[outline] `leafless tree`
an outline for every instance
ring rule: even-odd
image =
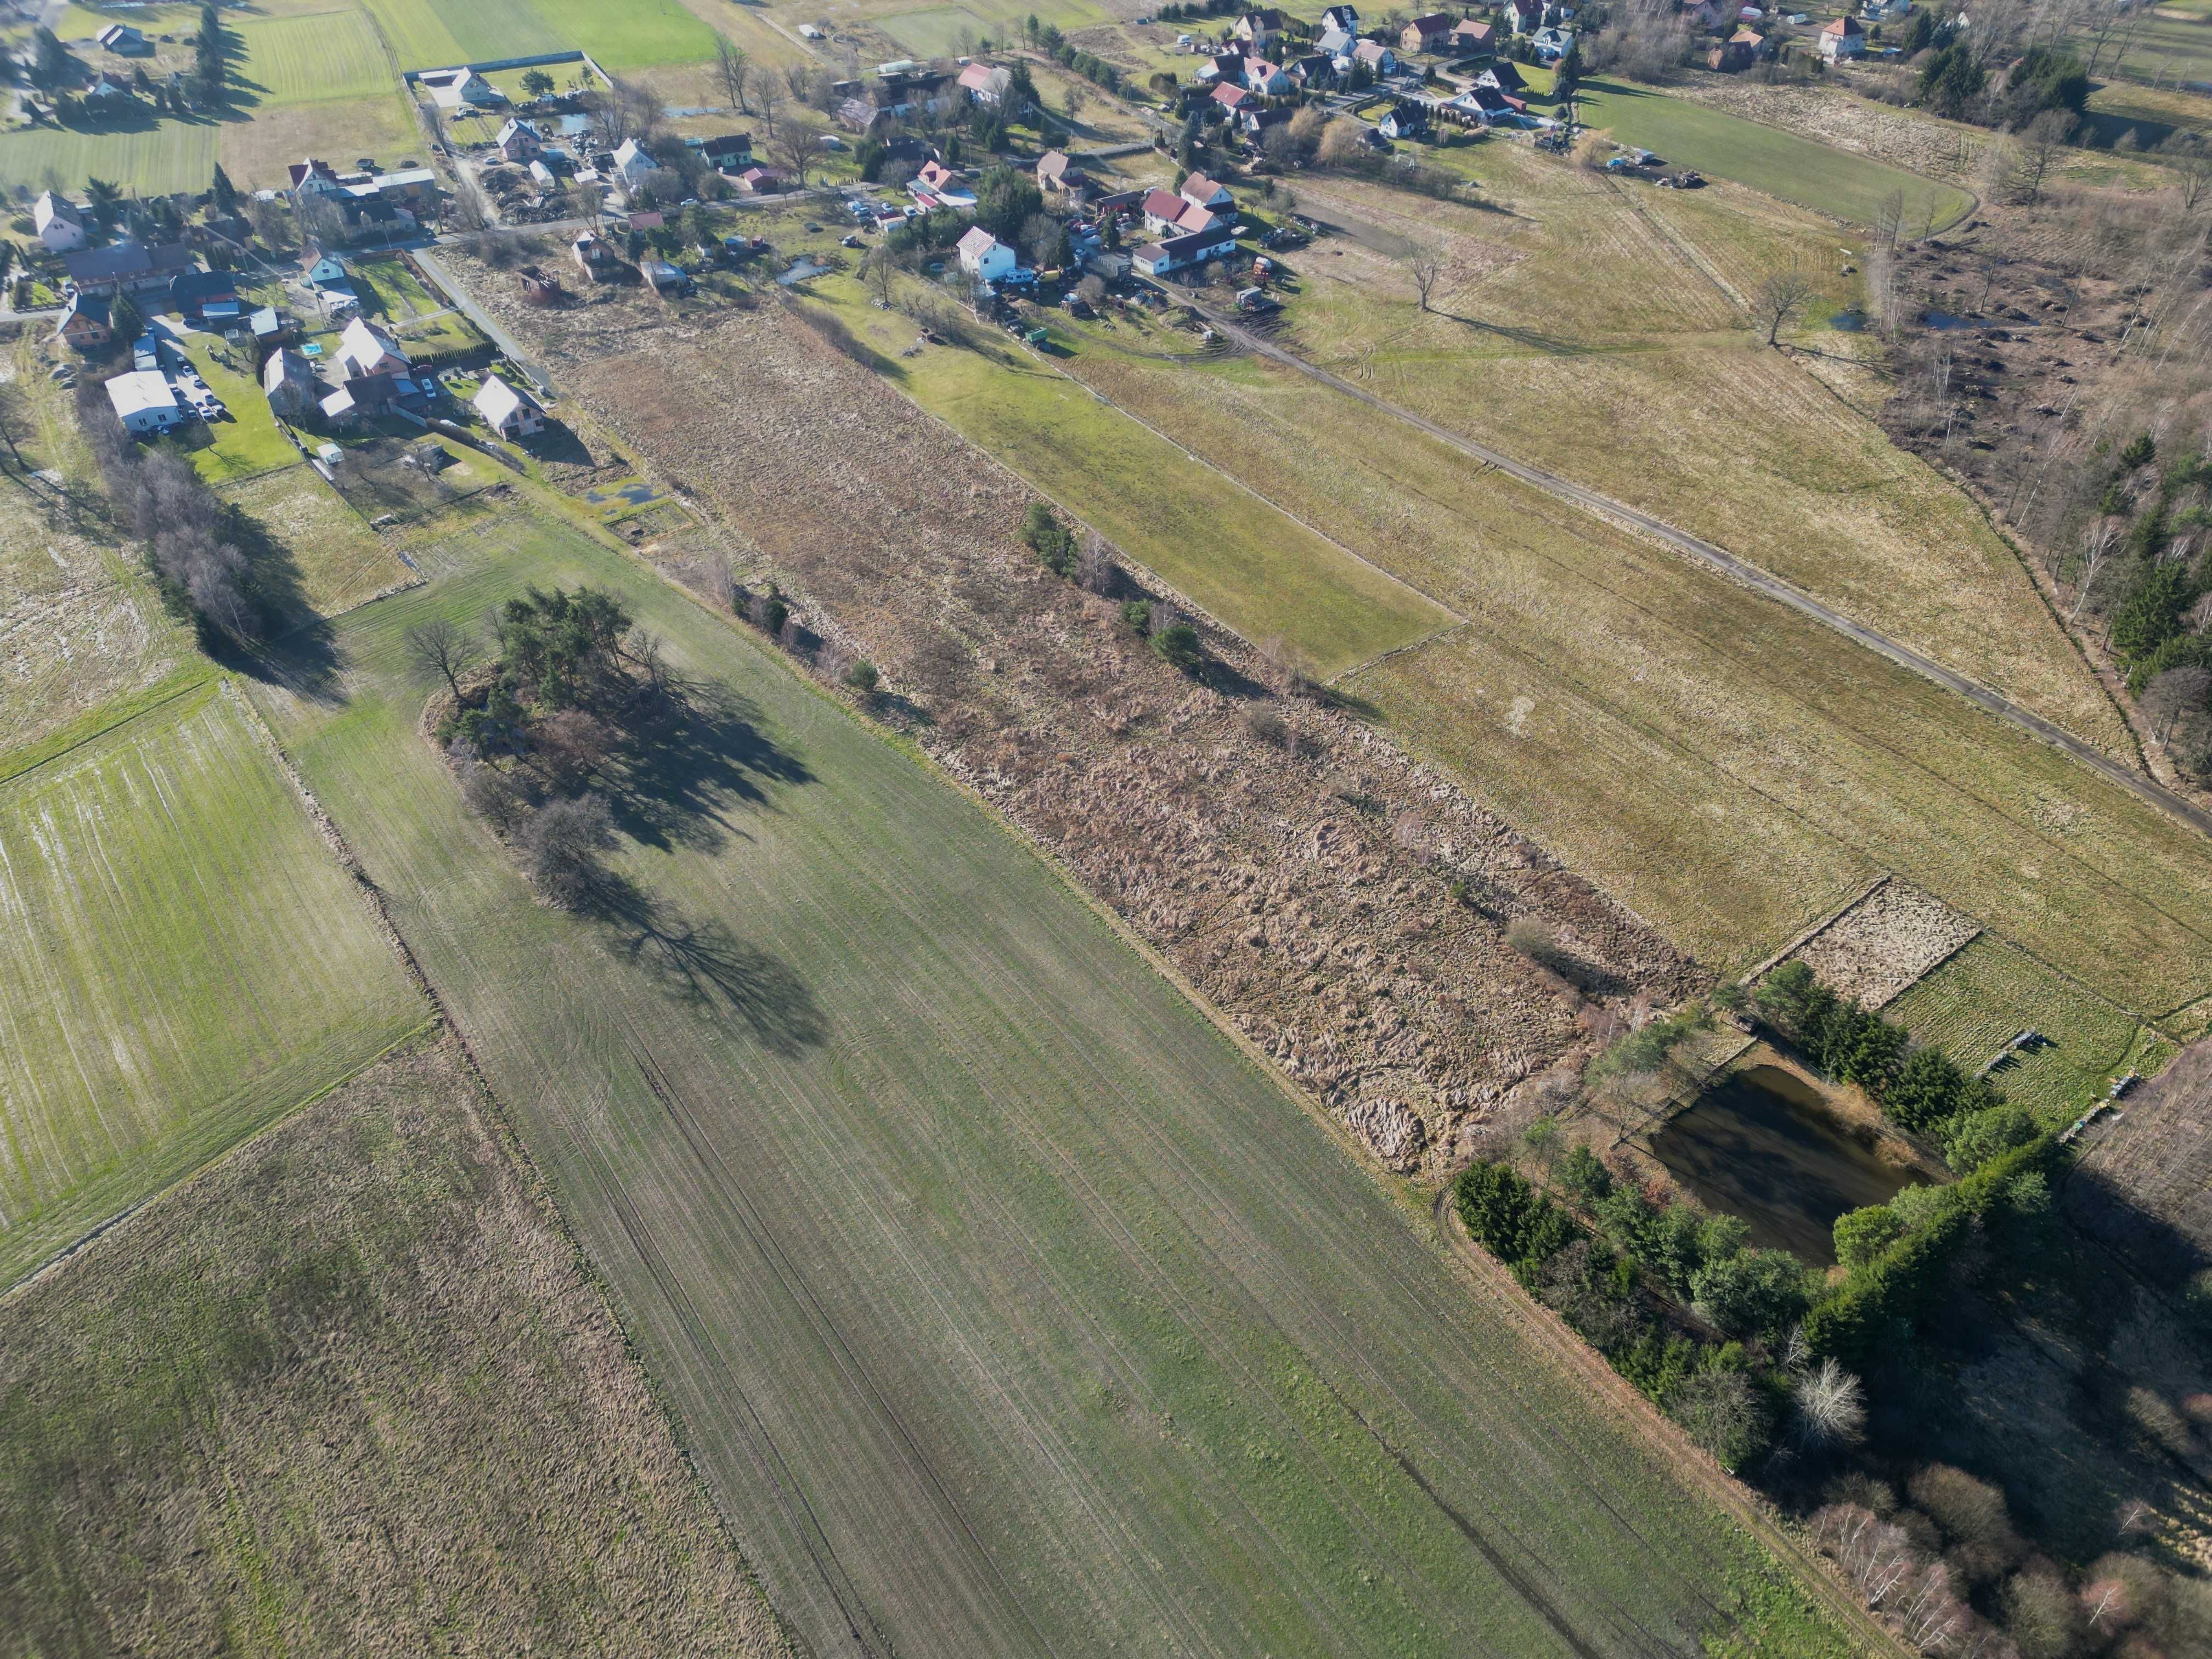
[[[880,246],[870,251],[861,264],[861,275],[872,296],[881,304],[888,307],[890,301],[893,275],[896,267],[896,258],[887,247]]]
[[[1076,579],[1079,586],[1087,592],[1103,597],[1111,594],[1118,580],[1118,573],[1107,543],[1096,531],[1085,532],[1079,551]]]
[[[1796,1384],[1792,1395],[1795,1436],[1803,1445],[1825,1449],[1855,1443],[1863,1436],[1866,1413],[1861,1381],[1831,1358],[1808,1371]]]
[[[718,35],[714,70],[717,80],[732,108],[740,114],[750,114],[746,95],[751,65],[747,52],[724,37]]]
[[[530,877],[552,902],[570,908],[585,908],[608,891],[610,878],[603,856],[616,845],[611,811],[602,797],[588,794],[551,800],[530,818],[520,835]]]
[[[757,100],[762,104],[761,117],[766,132],[772,143],[777,131],[776,110],[781,101],[781,90],[772,79],[763,78],[757,88]]]
[[[2049,173],[2074,131],[2075,118],[2067,112],[2054,109],[2041,112],[2024,129],[2015,147],[2008,185],[2015,199],[2031,205],[2039,202]]]
[[[1780,329],[1795,318],[1817,293],[1817,286],[1793,265],[1789,270],[1772,273],[1759,288],[1756,301],[1756,313],[1768,324],[1767,344],[1777,345]]]
[[[2081,571],[2076,599],[2069,617],[2069,623],[2078,621],[2098,577],[2108,562],[2118,536],[2119,526],[2112,520],[2104,520],[2084,532]]]
[[[817,133],[810,125],[788,117],[774,132],[770,141],[770,152],[792,176],[794,186],[803,189],[817,153]]]
[[[407,629],[404,638],[410,663],[419,669],[442,676],[457,702],[462,698],[457,675],[468,666],[475,653],[475,641],[467,630],[448,618],[438,617]]]
[[[2190,665],[2169,670],[2155,677],[2145,689],[2138,705],[2152,725],[2154,741],[2162,745],[2167,742],[2175,723],[2186,714],[2204,709],[2212,701],[2212,670]]]
[[[1448,247],[1438,240],[1418,240],[1412,243],[1404,259],[1417,288],[1420,309],[1425,313],[1432,312],[1432,298],[1449,272],[1450,258]]]

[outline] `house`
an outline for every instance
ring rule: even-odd
[[[261,307],[250,314],[248,325],[256,344],[264,348],[281,344],[290,338],[294,331],[291,319],[272,306]]]
[[[1334,82],[1337,74],[1334,60],[1328,56],[1316,53],[1295,58],[1285,66],[1285,72],[1294,85],[1299,88],[1315,90],[1326,88]]]
[[[956,245],[960,267],[976,279],[988,283],[997,283],[1011,276],[1018,264],[1016,252],[981,227],[970,227]]]
[[[1321,15],[1319,26],[1323,33],[1332,31],[1340,32],[1348,37],[1355,37],[1359,33],[1360,20],[1356,9],[1352,6],[1339,4],[1326,8]]]
[[[1911,8],[1911,0],[1862,0],[1858,15],[1866,21],[1882,22],[1899,21],[1909,15]]]
[[[1233,250],[1233,243],[1226,239],[1200,233],[1165,239],[1163,242],[1138,249],[1132,256],[1132,267],[1142,275],[1155,279],[1200,264]]]
[[[423,71],[415,76],[416,84],[428,90],[438,106],[445,110],[494,106],[507,102],[503,94],[485,77],[465,66]]]
[[[234,273],[228,270],[185,270],[171,279],[166,294],[168,308],[194,319],[210,317],[234,320],[240,316]]]
[[[387,238],[412,230],[418,223],[413,213],[382,196],[372,185],[350,191],[337,198],[353,240],[374,232]]]
[[[1539,63],[1549,64],[1556,62],[1573,49],[1576,38],[1574,31],[1548,26],[1539,29],[1530,40]]]
[[[543,137],[532,123],[520,118],[511,118],[501,127],[494,143],[503,161],[512,164],[524,164],[537,157],[543,149]]]
[[[1562,25],[1571,19],[1575,13],[1572,7],[1557,3],[1557,0],[1507,0],[1503,15],[1517,33],[1533,35],[1541,28]]]
[[[1406,24],[1400,33],[1399,43],[1401,50],[1410,52],[1435,52],[1442,51],[1450,40],[1455,20],[1446,14],[1436,13],[1420,16]]]
[[[674,197],[683,194],[681,177],[672,175],[635,137],[628,138],[614,153],[613,170],[625,190],[633,194],[650,190],[658,194]]]
[[[1526,94],[1527,83],[1516,65],[1509,60],[1501,59],[1480,73],[1476,78],[1476,85],[1493,88],[1510,96],[1519,97]]]
[[[1524,102],[1501,91],[1498,88],[1479,82],[1443,105],[1443,112],[1463,125],[1471,121],[1486,126],[1516,117],[1526,112]]]
[[[533,400],[495,374],[488,374],[471,403],[476,412],[495,433],[504,439],[514,440],[533,435],[542,431],[545,423],[542,411]]]
[[[42,192],[33,204],[33,216],[35,233],[42,244],[51,252],[64,252],[83,248],[87,238],[82,212],[74,204],[49,189]]]
[[[375,174],[372,182],[377,191],[386,198],[412,204],[426,204],[434,201],[437,193],[437,177],[434,170],[427,167],[418,167]],[[546,155],[558,154],[549,149]]]
[[[1245,61],[1243,54],[1232,52],[1213,55],[1194,72],[1194,80],[1199,86],[1236,85],[1241,82]]]
[[[607,242],[588,229],[578,233],[572,241],[572,257],[587,278],[594,282],[606,279],[613,275],[623,263]]]
[[[270,355],[262,366],[262,386],[272,411],[278,418],[298,425],[319,412],[325,391],[307,357],[289,348],[281,348]]]
[[[155,52],[154,43],[136,28],[127,25],[109,25],[99,30],[94,37],[96,43],[107,52],[125,56],[149,56]]]
[[[1185,177],[1178,192],[1185,200],[1204,208],[1218,210],[1228,210],[1233,218],[1234,198],[1227,188],[1204,173],[1194,172]]]
[[[1256,106],[1258,101],[1253,94],[1240,87],[1227,85],[1216,86],[1210,95],[1212,101],[1232,114],[1248,106]]]
[[[702,158],[718,172],[727,174],[740,171],[752,164],[752,140],[749,132],[732,132],[711,137],[704,140],[699,149]]]
[[[82,94],[85,103],[106,106],[131,101],[133,97],[127,83],[112,80],[104,73]]]
[[[738,191],[744,194],[763,194],[775,192],[781,187],[783,175],[778,169],[755,165],[742,171],[732,177],[731,182]]]
[[[1040,189],[1049,191],[1063,188],[1062,181],[1071,171],[1072,164],[1066,153],[1056,150],[1046,152],[1036,163],[1036,176]]]
[[[933,158],[923,162],[912,183],[932,194],[942,194],[957,188],[960,175],[940,161]]]
[[[350,320],[340,337],[336,361],[349,379],[409,375],[411,362],[395,338],[361,318]]]
[[[137,435],[166,432],[182,423],[184,416],[167,376],[157,370],[136,370],[108,379],[104,386],[117,416],[127,431]]]
[[[310,252],[304,275],[306,282],[311,286],[319,289],[349,283],[349,273],[342,258],[336,254]]]
[[[1715,46],[1707,55],[1708,66],[1717,72],[1735,73],[1751,66],[1757,62],[1765,47],[1765,39],[1749,27],[1740,27],[1729,40]]]
[[[1478,56],[1489,55],[1496,50],[1497,30],[1494,25],[1486,21],[1478,21],[1471,18],[1461,20],[1451,30],[1449,49],[1455,52]]]
[[[1238,17],[1231,29],[1232,37],[1256,52],[1263,52],[1284,34],[1285,24],[1284,13],[1275,8],[1245,12]]]
[[[1206,212],[1178,194],[1164,189],[1152,189],[1145,195],[1140,208],[1146,229],[1153,234],[1164,236],[1176,234],[1183,228],[1180,222],[1186,212]]]
[[[1292,83],[1283,68],[1263,58],[1246,59],[1242,66],[1244,86],[1254,94],[1265,97],[1287,96],[1293,89]]]
[[[1253,141],[1262,138],[1267,131],[1278,127],[1286,127],[1296,112],[1289,107],[1262,108],[1254,106],[1241,110],[1235,118],[1239,130]]]
[[[337,196],[344,193],[344,187],[330,163],[311,157],[287,167],[289,188],[295,198],[314,195]]]
[[[1399,66],[1395,55],[1385,46],[1371,40],[1361,40],[1355,45],[1350,55],[1353,63],[1364,65],[1379,78],[1395,75]]]
[[[1340,30],[1323,30],[1315,43],[1316,52],[1331,59],[1341,70],[1349,69],[1352,52],[1358,43],[1356,36]]]
[[[78,293],[71,296],[54,334],[76,350],[88,354],[106,346],[112,338],[110,301],[107,295]]]
[[[974,104],[988,107],[998,107],[1007,96],[1012,82],[1012,72],[1002,67],[974,61],[964,67],[957,77],[957,84]]]
[[[641,270],[647,282],[658,294],[689,294],[696,287],[690,276],[679,267],[664,259],[653,258],[642,261]]]
[[[81,292],[110,292],[125,289],[139,291],[161,287],[178,273],[192,268],[192,255],[181,245],[124,242],[105,247],[64,252],[63,260],[67,278]]]
[[[1429,130],[1428,107],[1419,102],[1404,101],[1396,105],[1376,123],[1376,129],[1387,138],[1396,141],[1420,137]]]
[[[1836,18],[1820,29],[1819,37],[1820,49],[1823,58],[1832,63],[1863,56],[1866,49],[1865,30],[1855,18],[1845,16]]]

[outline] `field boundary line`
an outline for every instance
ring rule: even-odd
[[[0,788],[8,786],[82,748],[220,679],[222,671],[210,665],[204,672],[159,697],[131,709],[106,724],[52,751],[39,755],[13,771],[0,773]]]
[[[1883,871],[1858,894],[1822,916],[1771,955],[1739,976],[1740,982],[1748,983],[1773,969],[1792,953],[1830,927],[1893,879],[1893,872]]]
[[[1471,629],[1474,625],[1469,620],[1455,620],[1407,643],[1389,648],[1329,678],[1323,684],[1334,689],[1341,681],[1378,667],[1398,656],[1419,650],[1463,629]]]

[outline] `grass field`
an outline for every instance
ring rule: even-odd
[[[2136,18],[2123,15],[2104,46],[2098,66],[2100,74],[2172,87],[2183,82],[2212,81],[2212,18],[2201,9],[2162,5],[2146,9]],[[2073,45],[2086,62],[2091,42],[2087,33],[2077,33]]]
[[[817,1649],[933,1655],[1079,1653],[1622,1652],[1697,1642],[1795,1656],[1842,1649],[1743,1534],[1692,1499],[1525,1342],[1516,1311],[1462,1275],[1427,1231],[987,814],[759,656],[757,647],[607,550],[515,515],[472,548],[456,543],[439,582],[340,619],[343,702],[257,692],[381,890],[581,1234],[779,1611]],[[625,808],[622,868],[649,898],[636,926],[605,928],[538,906],[415,730],[424,686],[404,665],[404,630],[432,615],[471,619],[521,583],[607,586],[731,700],[669,752]]]
[[[410,571],[387,543],[312,468],[302,465],[221,489],[222,498],[246,512],[289,552],[299,573],[301,597],[318,615],[334,615],[410,578]]]
[[[119,1654],[688,1654],[765,1659],[786,1650],[607,1311],[550,1212],[449,1051],[433,1046],[393,1056],[177,1189],[57,1270],[0,1301],[0,1522],[10,1566],[0,1577],[0,1655],[67,1659]]]
[[[369,97],[267,106],[246,118],[216,122],[167,118],[143,130],[86,131],[42,127],[0,134],[0,186],[11,191],[52,187],[81,191],[88,177],[100,176],[142,195],[204,191],[219,161],[239,187],[276,187],[285,183],[285,164],[313,152],[351,160],[361,154],[393,160],[403,153],[420,154],[421,142],[396,91]]]
[[[1584,82],[1578,102],[1582,119],[1623,143],[1651,149],[1673,166],[1691,167],[1855,223],[1871,224],[1883,199],[1898,191],[1905,199],[1907,222],[1917,229],[1924,222],[1940,230],[1966,212],[1972,201],[1966,192],[1908,172],[1629,82],[1595,80]]]
[[[2105,1097],[2109,1079],[2129,1069],[2154,1073],[2174,1052],[2174,1045],[2147,1029],[2136,1017],[2052,972],[2014,947],[1986,936],[1977,939],[1899,998],[1886,1012],[1922,1039],[1942,1047],[1971,1073],[1996,1057],[2018,1031],[2033,1028],[2051,1041],[2047,1047],[2016,1053],[1990,1075],[2011,1101],[2045,1114],[2062,1127],[2081,1107]]]
[[[394,79],[390,59],[366,14],[349,7],[311,14],[235,20],[229,25],[243,46],[243,61],[234,65],[234,74],[264,105],[276,106],[375,97],[392,89]]]
[[[202,428],[210,441],[191,450],[191,459],[203,478],[212,483],[252,477],[268,471],[305,465],[301,453],[283,433],[252,369],[251,348],[231,345],[216,335],[196,330],[184,335],[185,352],[215,394],[222,400],[230,417]]]
[[[6,1131],[0,1189],[0,1283],[11,1279],[93,1224],[149,1194],[359,1066],[422,1022],[428,1012],[239,708],[217,684],[204,683],[0,787],[0,1125]]]
[[[977,41],[992,37],[992,28],[974,14],[957,7],[941,7],[878,19],[876,26],[912,56],[924,58],[974,52]]]

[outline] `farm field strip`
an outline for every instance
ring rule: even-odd
[[[10,989],[0,1004],[0,1282],[10,1279],[90,1225],[191,1170],[288,1108],[349,1073],[423,1022],[428,1012],[238,706],[211,682],[159,705],[0,787],[0,978]]]
[[[234,19],[228,25],[243,43],[246,53],[234,70],[259,102],[269,106],[370,98],[392,90],[391,67],[384,46],[365,13],[348,6],[323,12],[283,16]]]
[[[514,520],[460,550],[441,580],[338,620],[345,702],[315,704],[266,686],[257,694],[381,890],[618,1296],[709,1480],[782,1613],[822,1652],[1082,1653],[1171,1644],[1187,1652],[1476,1652],[1625,1651],[1730,1632],[1765,1652],[1844,1650],[1822,1631],[1764,1639],[1747,1599],[1780,1589],[1773,1565],[1589,1408],[1368,1176],[994,821],[625,560],[560,527]],[[672,787],[711,829],[659,827],[621,864],[663,912],[645,937],[620,937],[538,905],[414,730],[423,686],[403,667],[404,629],[432,614],[472,618],[502,592],[586,579],[620,592],[687,667],[729,684],[732,724]],[[1479,1544],[1413,1483],[1393,1447],[1462,1515]]]

